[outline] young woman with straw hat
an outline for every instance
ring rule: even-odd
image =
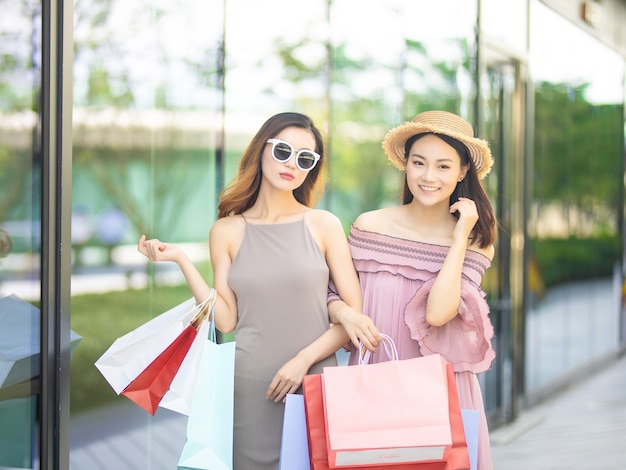
[[[489,369],[495,356],[491,343],[493,328],[488,315],[490,311],[479,284],[493,257],[496,232],[496,217],[480,181],[491,171],[492,159],[488,143],[474,136],[472,126],[457,115],[442,111],[428,111],[417,115],[413,120],[390,130],[384,138],[383,148],[391,163],[405,173],[403,204],[360,214],[350,230],[349,241],[352,257],[359,276],[363,298],[363,312],[371,318],[379,331],[391,336],[398,348],[400,360],[437,353],[443,356],[453,365],[462,408],[480,410],[478,470],[490,470],[492,465],[488,431],[480,385],[476,375]],[[329,308],[349,330],[348,312],[339,295],[329,295]],[[372,362],[388,360],[383,351],[373,354]],[[357,354],[353,349],[349,364],[357,363]]]

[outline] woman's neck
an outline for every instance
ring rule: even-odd
[[[267,223],[267,224],[288,222],[298,219],[302,214],[306,208],[296,200],[293,194],[284,192],[260,192],[254,205],[244,213],[245,217],[258,223]]]
[[[398,223],[402,226],[404,230],[412,231],[417,239],[427,242],[434,240],[441,242],[451,237],[457,219],[451,214],[445,205],[427,206],[413,202],[402,206],[403,215],[399,218]]]

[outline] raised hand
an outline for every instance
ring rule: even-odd
[[[142,235],[138,243],[138,251],[149,259],[154,262],[163,261],[169,261],[178,262],[185,253],[176,245],[165,243],[157,239],[146,240],[145,235]]]
[[[466,242],[479,218],[476,206],[473,200],[464,197],[460,197],[457,202],[453,203],[450,207],[450,213],[458,212],[459,216],[458,221],[453,232],[453,239]]]

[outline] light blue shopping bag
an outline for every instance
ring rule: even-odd
[[[479,413],[479,410],[461,409],[462,416],[466,440],[470,463],[470,470],[477,470],[478,452]]]
[[[304,401],[303,395],[295,394],[287,394],[286,397],[279,465],[279,470],[310,470],[310,465],[308,441],[307,437]]]
[[[178,463],[178,470],[233,470],[233,417],[235,341],[219,344],[215,341],[215,326],[211,322],[210,336],[203,349],[199,372],[193,393],[187,427],[187,440]]]

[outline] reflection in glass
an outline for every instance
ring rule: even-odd
[[[146,266],[136,253],[136,241],[141,234],[184,244],[210,282],[211,273],[206,244],[208,232],[214,219],[220,170],[227,182],[234,176],[243,148],[268,115],[290,110],[309,114],[324,131],[328,158],[327,191],[321,205],[338,215],[347,227],[359,213],[400,201],[401,175],[390,167],[380,148],[385,131],[427,108],[439,108],[457,112],[472,121],[476,2],[449,0],[428,4],[429,15],[423,15],[423,1],[371,1],[366,9],[357,0],[270,1],[226,0],[168,2],[75,1],[75,52],[74,79],[72,328],[84,337],[71,365],[71,465],[88,469],[97,442],[114,442],[112,434],[127,437],[128,460],[140,468],[154,462],[174,467],[185,437],[185,419],[160,409],[152,419],[112,392],[92,363],[119,337],[190,296],[181,278],[166,265]],[[99,234],[98,225],[120,230],[107,243]],[[101,222],[111,213],[123,214],[114,224]],[[112,465],[125,465],[119,456],[106,454]],[[215,160],[222,150],[223,170]],[[353,27],[358,9],[359,27]]]
[[[617,293],[613,283],[620,256],[619,215],[624,201],[619,201],[621,178],[616,176],[622,167],[623,109],[624,93],[620,78],[624,75],[623,61],[619,56],[539,3],[534,1],[531,20],[531,53],[535,94],[535,140],[532,181],[532,201],[528,228],[530,237],[529,296],[530,309],[527,330],[527,383],[530,389],[542,386],[616,346],[618,339]]]
[[[40,240],[39,236],[41,157],[37,134],[40,63],[41,52],[40,27],[41,18],[39,2],[3,2],[0,18],[0,343],[0,468],[37,468],[37,404],[40,392],[39,373],[39,345],[40,315],[36,305],[40,299],[39,266]]]
[[[159,409],[154,419],[113,393],[92,364],[115,339],[190,296],[181,278],[167,266],[146,266],[136,252],[136,241],[141,233],[183,244],[210,281],[211,272],[206,241],[215,213],[221,171],[228,182],[235,173],[243,147],[267,116],[290,109],[311,115],[324,131],[329,156],[326,195],[321,204],[339,216],[347,227],[359,213],[400,201],[401,175],[390,167],[379,145],[386,130],[428,108],[448,109],[476,123],[476,2],[461,0],[430,2],[425,16],[425,2],[398,0],[370,1],[365,9],[361,0],[264,1],[222,0],[165,2],[76,0],[75,5],[75,49],[74,80],[72,329],[84,336],[71,364],[71,467],[89,468],[91,458],[103,458],[122,469],[131,460],[138,469],[159,462],[173,469],[185,439],[185,420]],[[613,82],[606,86],[602,76],[617,77],[615,56],[583,34],[581,44],[567,46],[582,34],[573,28],[555,36],[552,28],[568,26],[539,7],[533,19],[533,69],[537,98],[538,143],[535,149],[533,203],[529,228],[534,248],[533,307],[529,331],[529,385],[537,384],[575,363],[574,352],[590,356],[603,342],[591,335],[608,329],[597,316],[581,315],[587,337],[544,338],[546,321],[556,321],[565,333],[571,325],[568,305],[550,302],[560,284],[549,281],[554,266],[567,273],[575,271],[580,249],[567,237],[574,233],[586,250],[607,249],[611,260],[615,226],[614,181],[607,178],[614,162],[614,103],[623,102],[623,90],[600,102],[600,91],[616,91]],[[491,37],[506,36],[507,48],[524,47],[519,25],[503,21],[490,30]],[[585,280],[589,311],[598,311],[605,292]],[[485,281],[488,294],[495,294],[498,272],[494,269]],[[36,127],[36,114],[31,112],[21,120],[30,131]],[[553,61],[572,51],[582,51],[582,57]],[[576,71],[566,70],[561,64],[567,63],[588,64]],[[493,195],[499,182],[495,171],[488,180]],[[36,214],[18,229],[31,233]],[[558,371],[536,370],[542,363],[557,365]],[[600,284],[606,288],[606,264],[598,274]],[[599,117],[604,126],[593,128],[588,115]],[[502,380],[502,370],[493,371],[491,381]],[[586,151],[595,158],[579,159],[575,153]],[[552,317],[539,311],[556,304]],[[594,185],[592,175],[600,175],[607,181]],[[485,120],[496,122],[490,106]],[[566,75],[549,75],[556,67]],[[496,2],[485,2],[492,13]],[[356,28],[354,11],[360,12]],[[29,161],[32,144],[25,151]]]

